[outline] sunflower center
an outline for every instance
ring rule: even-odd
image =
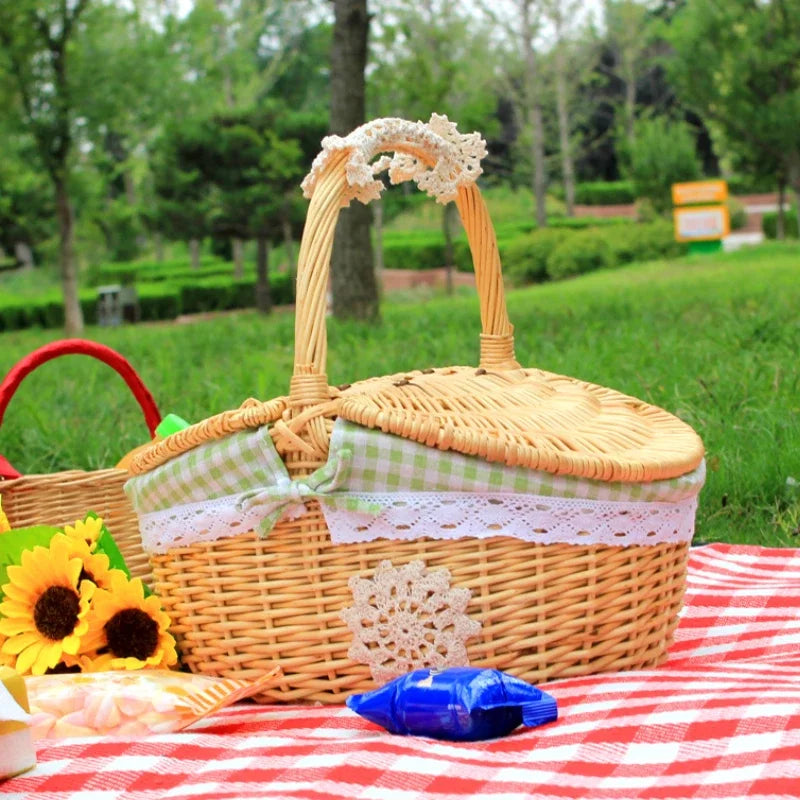
[[[51,640],[58,641],[63,639],[72,633],[78,620],[80,607],[80,598],[71,588],[56,585],[48,587],[39,597],[34,607],[33,615],[36,628],[42,635]]]
[[[157,648],[159,637],[158,624],[144,611],[134,608],[128,608],[114,614],[104,627],[109,648],[115,657],[121,658],[132,657],[141,660],[145,660],[154,654]]]

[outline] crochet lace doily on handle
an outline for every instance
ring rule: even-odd
[[[375,178],[376,174],[388,168],[390,181],[395,184],[411,180],[438,202],[444,204],[455,198],[459,186],[473,183],[482,172],[480,162],[487,152],[485,142],[478,133],[460,134],[455,123],[450,122],[446,116],[433,114],[428,123],[409,121],[397,118],[380,119],[362,126],[345,137],[329,136],[322,140],[322,150],[314,160],[311,170],[302,183],[305,198],[310,198],[321,173],[330,160],[341,151],[349,151],[346,173],[349,188],[343,193],[342,206],[346,207],[355,198],[366,204],[379,196],[383,188],[383,181]],[[436,163],[430,168],[414,153],[423,153]],[[373,164],[369,163],[376,155],[389,151],[395,152],[394,157],[384,156]]]
[[[322,509],[334,543],[339,544],[362,542],[377,539],[409,540],[424,537],[439,539],[455,539],[465,537],[485,538],[507,536],[542,544],[604,545],[615,546],[650,545],[691,541],[694,532],[697,498],[693,497],[676,503],[612,501],[535,496],[525,494],[435,493],[410,493],[356,494],[359,498],[381,504],[384,510],[376,517],[329,507]]]

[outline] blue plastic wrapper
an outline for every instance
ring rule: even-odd
[[[358,714],[395,734],[420,736],[457,741],[474,741],[504,736],[521,725],[534,727],[557,719],[557,705],[554,697],[523,681],[497,670],[462,667],[441,670],[421,669],[395,679],[375,691],[347,697],[347,706]]]

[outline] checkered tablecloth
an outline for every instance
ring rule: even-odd
[[[185,800],[370,798],[376,800],[503,800],[581,798],[596,800],[703,798],[770,800],[800,797],[800,551],[712,545],[692,551],[686,606],[668,664],[656,670],[611,674],[553,682],[546,687],[559,701],[559,721],[490,742],[459,744],[390,735],[342,707],[261,707],[245,704],[224,710],[186,732],[137,740],[70,740],[40,744],[36,770],[0,784],[0,797],[64,800]]]

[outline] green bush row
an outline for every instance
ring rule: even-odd
[[[784,227],[785,235],[790,238],[798,238],[798,226],[797,209],[794,205],[793,207],[784,211]],[[777,239],[777,234],[778,212],[767,212],[762,217],[762,229],[766,238],[771,239]]]
[[[575,188],[575,204],[600,206],[604,205],[633,204],[636,198],[633,182],[627,181],[601,182],[579,182]]]
[[[595,228],[574,232],[551,228],[537,231],[509,242],[499,248],[505,275],[512,284],[518,285],[549,280],[556,280],[600,269],[608,268],[632,262],[674,257],[687,251],[686,245],[675,241],[672,223],[661,220],[655,222]]]
[[[141,321],[172,320],[181,314],[255,307],[255,278],[233,280],[229,278],[208,278],[182,284],[165,281],[137,284]],[[58,328],[64,325],[63,301],[56,291],[35,300],[3,299],[0,303],[0,332],[31,327]],[[281,305],[294,303],[294,286],[290,276],[282,273],[270,276],[272,304]],[[97,324],[97,296],[95,290],[85,289],[80,291],[80,300],[85,322],[89,324]]]
[[[166,281],[177,281],[182,282],[199,278],[227,275],[231,275],[233,271],[233,264],[215,257],[203,256],[198,269],[194,269],[186,258],[157,261],[119,262],[100,265],[92,269],[88,277],[88,282],[94,286],[109,284],[129,285],[143,282]]]
[[[442,232],[434,230],[388,232],[384,234],[383,243],[384,267],[388,269],[399,269],[422,270],[439,268],[445,265],[445,241]],[[611,217],[555,217],[548,221],[549,229],[573,231],[602,226],[607,227],[623,224],[633,225],[630,219]],[[496,226],[495,231],[501,253],[505,245],[516,240],[521,235],[529,234],[537,229],[534,220],[518,223],[508,223]],[[454,256],[455,266],[461,271],[473,271],[472,259],[465,235],[462,233],[454,238]]]

